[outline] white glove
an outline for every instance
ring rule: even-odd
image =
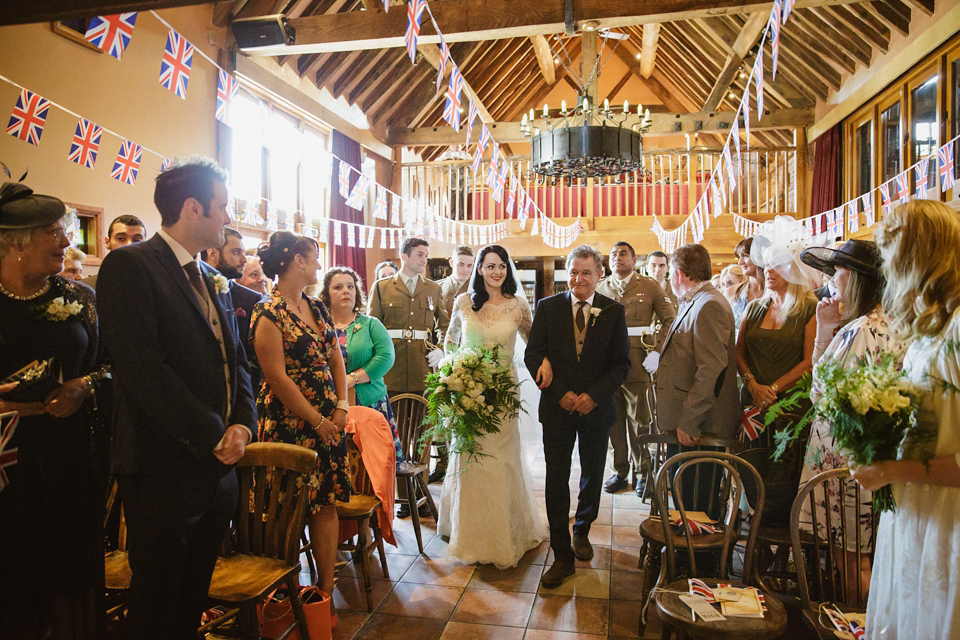
[[[643,361],[643,367],[649,374],[653,375],[657,371],[659,363],[659,352],[655,351],[650,351]]]
[[[444,353],[442,349],[437,348],[428,352],[426,356],[428,363],[431,368],[436,368],[444,357]]]

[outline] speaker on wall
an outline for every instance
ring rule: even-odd
[[[253,49],[271,46],[284,45],[293,45],[295,38],[295,31],[284,14],[238,19],[232,22],[231,28],[235,41],[241,50]]]

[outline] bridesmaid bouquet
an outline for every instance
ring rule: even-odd
[[[518,395],[519,386],[511,374],[509,357],[501,356],[499,346],[488,349],[474,348],[462,348],[441,360],[437,371],[428,375],[424,394],[428,402],[428,409],[424,421],[429,426],[423,438],[448,442],[450,455],[466,454],[469,461],[484,456],[480,442],[484,434],[499,433],[501,422],[518,416],[521,405]]]
[[[818,390],[819,394],[811,410],[815,416],[830,424],[830,434],[839,452],[847,456],[852,465],[866,465],[888,459],[930,457],[925,453],[926,445],[935,438],[935,434],[918,426],[915,416],[919,400],[917,391],[904,375],[894,354],[886,353],[870,359],[860,359],[852,368],[831,360],[817,365]],[[872,494],[875,511],[894,511],[896,506],[891,487],[889,484]],[[798,432],[796,427],[782,431],[782,438],[778,438],[778,451],[785,448]],[[773,420],[770,415],[787,407],[791,399],[786,399],[768,412],[767,418]],[[806,422],[807,415],[797,426]]]

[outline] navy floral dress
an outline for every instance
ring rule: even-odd
[[[339,345],[336,331],[325,307],[318,299],[307,297],[314,317],[323,332],[319,335],[308,325],[289,311],[279,291],[275,290],[270,297],[255,305],[251,319],[251,338],[255,332],[256,323],[262,319],[274,323],[283,334],[284,356],[287,374],[298,386],[306,399],[325,417],[331,418],[338,399],[328,361]],[[342,437],[338,444],[325,445],[318,438],[313,425],[309,425],[295,415],[274,395],[267,382],[263,380],[257,399],[259,439],[263,442],[280,442],[303,446],[318,452],[318,464],[310,478],[309,503],[311,515],[317,513],[321,507],[350,499],[351,486],[347,467],[346,440]]]

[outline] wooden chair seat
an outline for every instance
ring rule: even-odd
[[[754,639],[759,640],[778,637],[785,631],[787,623],[787,615],[783,606],[777,599],[770,596],[765,597],[766,611],[763,618],[729,616],[724,621],[706,622],[698,618],[695,622],[691,620],[691,609],[679,599],[679,594],[673,592],[688,593],[688,584],[686,580],[678,580],[667,585],[664,590],[655,592],[654,597],[658,612],[665,624],[681,633],[692,637],[718,639]],[[745,586],[735,581],[722,581],[735,586]],[[719,582],[715,580],[704,580],[712,587]]]
[[[396,474],[397,478],[409,478],[417,476],[419,474],[429,471],[429,465],[423,464],[405,463],[404,465],[398,466]]]
[[[340,520],[351,519],[362,519],[372,517],[376,511],[382,504],[379,499],[371,495],[353,494],[348,502],[337,501],[336,504],[337,515]]]
[[[262,599],[289,575],[299,571],[299,566],[291,567],[284,559],[262,556],[239,555],[218,558],[208,592],[208,597],[221,601],[239,605]]]
[[[824,626],[820,623],[820,618],[819,611],[805,607],[802,611],[804,621],[808,628],[812,630],[816,633],[819,640],[834,640],[838,637],[833,626],[828,627]],[[865,609],[846,606],[839,606],[840,610],[845,613],[851,612],[860,613],[865,613]]]
[[[644,538],[661,546],[665,545],[663,530],[659,518],[647,518],[640,524],[640,533]],[[714,534],[703,534],[692,536],[692,545],[694,550],[709,550],[723,547],[725,533],[721,532]],[[686,548],[687,544],[685,535],[674,532],[672,536],[674,547]]]
[[[129,589],[132,576],[132,571],[129,564],[127,551],[112,551],[105,554],[105,588],[111,590],[125,590]]]

